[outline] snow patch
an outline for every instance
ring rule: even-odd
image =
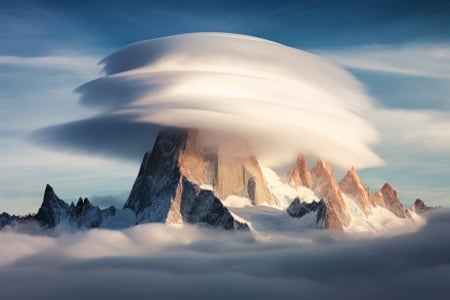
[[[233,207],[237,208],[250,207],[252,206],[251,200],[247,198],[234,195],[230,195],[222,202],[224,206],[229,207],[227,208]]]
[[[396,235],[409,232],[413,232],[425,224],[425,219],[417,215],[417,214],[411,218],[407,217],[403,219],[398,217],[386,208],[378,206],[374,207],[372,205],[372,213],[367,217],[360,207],[354,199],[346,194],[342,193],[345,202],[349,211],[351,218],[350,226],[344,227],[344,231],[355,235],[362,234],[373,236],[380,236],[378,235],[389,236]]]
[[[279,201],[281,208],[286,209],[295,198],[300,198],[302,202],[310,203],[314,201],[318,201],[320,200],[313,191],[307,188],[302,186],[297,188],[292,187],[289,183],[283,181],[277,173],[271,169],[267,167],[261,167],[262,173],[265,178],[268,185],[269,189],[272,193]]]

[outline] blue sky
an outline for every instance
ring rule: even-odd
[[[265,38],[320,55],[344,67],[365,85],[367,93],[376,100],[382,112],[374,118],[384,135],[375,150],[386,162],[385,166],[361,171],[362,178],[373,191],[388,180],[397,189],[404,203],[410,203],[418,196],[432,204],[450,205],[450,22],[450,3],[445,1],[282,1],[125,1],[15,1],[0,6],[0,143],[0,210],[21,213],[34,212],[40,204],[45,184],[49,182],[63,199],[72,200],[80,196],[102,196],[101,201],[118,198],[124,201],[137,172],[140,156],[133,159],[121,157],[119,151],[115,154],[102,152],[86,146],[74,147],[57,147],[52,144],[43,145],[30,138],[35,131],[45,127],[87,118],[97,112],[79,104],[74,89],[80,85],[99,76],[102,68],[96,63],[110,53],[127,44],[141,40],[173,34],[201,31],[215,31],[247,34]],[[99,137],[92,144],[104,141]]]

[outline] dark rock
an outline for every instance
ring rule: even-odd
[[[287,212],[290,216],[296,218],[300,218],[310,213],[316,213],[316,223],[318,227],[323,228],[324,224],[324,220],[326,219],[327,206],[324,200],[322,199],[319,201],[314,201],[310,203],[302,202],[299,198],[295,198],[288,207]]]

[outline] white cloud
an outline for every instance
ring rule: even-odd
[[[380,299],[385,298],[414,299],[432,295],[442,296],[450,293],[450,289],[447,283],[450,273],[448,253],[450,249],[450,213],[444,210],[431,216],[423,229],[414,233],[388,238],[358,240],[324,231],[315,231],[305,236],[299,235],[298,240],[274,240],[254,241],[238,234],[212,232],[194,227],[174,228],[159,224],[148,224],[121,231],[97,230],[60,235],[55,237],[33,236],[7,231],[0,231],[0,281],[2,285],[2,296],[6,299],[100,299],[121,299],[125,297],[163,299],[240,299],[299,299]]]
[[[113,115],[122,114],[138,115],[134,120],[179,127],[194,127],[216,131],[224,131],[242,135],[253,143],[265,163],[277,165],[289,162],[300,152],[321,157],[343,167],[357,166],[363,167],[381,164],[381,159],[369,148],[377,141],[378,135],[370,123],[359,116],[372,108],[372,101],[364,92],[363,87],[346,71],[314,55],[269,41],[241,35],[210,33],[198,33],[172,36],[140,42],[124,48],[104,59],[105,76],[79,87],[82,103],[99,107]]]
[[[389,46],[367,46],[330,50],[318,50],[314,52],[344,67],[365,70],[413,76],[450,79],[450,45],[446,44],[410,44],[412,45]]]
[[[450,150],[450,114],[444,111],[426,110],[412,110],[390,109],[377,109],[370,117],[373,123],[379,128],[382,133],[382,142],[387,147],[412,147],[415,149],[425,150],[432,153],[448,153]]]
[[[78,73],[82,75],[94,75],[100,73],[97,66],[98,58],[92,56],[67,53],[69,54],[59,55],[35,56],[16,56],[0,55],[0,65],[19,67],[48,68]]]

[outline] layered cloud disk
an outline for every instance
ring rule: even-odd
[[[377,131],[362,117],[372,109],[371,101],[364,93],[362,86],[347,72],[317,56],[270,41],[242,35],[213,33],[196,33],[178,35],[144,41],[128,46],[103,59],[105,75],[76,89],[81,95],[81,104],[102,109],[101,119],[124,119],[132,123],[205,129],[239,134],[249,139],[266,164],[277,165],[293,161],[299,152],[321,157],[343,167],[355,166],[364,167],[380,164],[381,160],[369,147],[377,141]]]
[[[244,236],[206,232],[196,227],[171,228],[162,224],[148,224],[121,231],[95,230],[70,234],[66,233],[56,237],[32,236],[5,230],[0,232],[0,275],[2,299],[200,299],[426,299],[445,298],[450,292],[448,281],[450,274],[450,215],[448,210],[441,210],[430,216],[426,225],[417,232],[394,237],[363,240],[353,240],[348,237],[340,237],[326,231],[316,231],[291,239],[266,239],[262,241],[253,241]]]

